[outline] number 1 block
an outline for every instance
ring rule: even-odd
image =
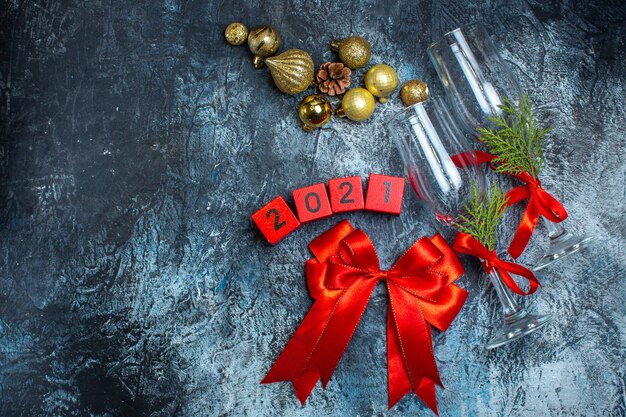
[[[331,216],[332,212],[325,185],[324,183],[321,183],[298,189],[293,191],[293,196],[300,223],[306,223],[315,220]]]
[[[389,213],[397,215],[401,214],[405,182],[404,178],[380,175],[378,174],[370,174],[368,183],[365,210],[385,213]]]
[[[355,176],[354,177],[340,178],[330,180],[328,183],[331,205],[333,213],[347,212],[361,210],[364,208],[364,197],[361,177]]]
[[[300,223],[283,198],[278,196],[256,212],[251,217],[264,236],[271,245],[275,245],[290,233],[299,227]]]

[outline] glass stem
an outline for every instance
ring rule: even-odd
[[[505,317],[505,321],[508,322],[512,319],[520,315],[525,315],[524,310],[516,303],[510,290],[504,285],[498,272],[495,269],[488,273],[490,279],[495,289],[504,311]]]
[[[542,218],[548,232],[549,239],[553,239],[558,237],[565,233],[565,229],[559,224],[561,223],[555,223],[549,220],[542,216]]]

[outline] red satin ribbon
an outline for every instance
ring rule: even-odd
[[[505,261],[497,257],[496,251],[491,251],[472,236],[462,232],[458,232],[455,238],[452,248],[458,252],[475,256],[481,259],[483,267],[488,274],[494,269],[499,272],[503,282],[515,293],[521,295],[529,295],[535,292],[541,284],[532,272],[528,269],[519,264]],[[522,290],[511,276],[510,273],[526,278],[529,282],[529,288],[528,293]]]
[[[480,165],[484,163],[491,163],[497,156],[478,150],[474,151],[469,151],[454,155],[451,158],[454,164],[458,167],[464,167],[476,165]],[[491,167],[493,168],[493,164]]]
[[[509,206],[518,202],[528,199],[528,203],[520,224],[508,249],[509,254],[514,258],[518,258],[527,246],[538,221],[540,215],[553,222],[558,223],[564,221],[568,215],[563,205],[550,194],[542,188],[539,179],[532,177],[527,171],[520,174],[514,174],[513,176],[526,184],[513,188],[506,195],[508,199],[507,205]]]
[[[525,184],[514,188],[505,194],[508,198],[507,207],[522,201],[528,199],[528,204],[514,237],[508,249],[509,253],[515,260],[523,253],[535,229],[540,216],[544,216],[548,220],[557,223],[564,221],[568,215],[563,205],[555,198],[541,187],[540,179],[534,177],[527,171],[520,174],[509,174]],[[474,151],[475,158],[470,158],[471,151],[453,156],[452,159],[457,166],[462,167],[476,164],[489,163],[491,168],[495,169],[493,161],[497,156],[481,151]]]
[[[303,405],[320,378],[325,388],[356,329],[374,288],[379,281],[386,282],[390,300],[387,318],[387,346],[388,360],[389,408],[393,407],[406,393],[413,391],[437,414],[435,384],[442,386],[432,348],[431,324],[444,332],[448,328],[465,302],[467,292],[452,283],[465,272],[456,255],[440,235],[419,239],[395,264],[389,271],[381,270],[375,248],[369,238],[363,231],[354,229],[349,222],[344,220],[312,241],[309,246],[315,257],[306,262],[307,281],[310,293],[316,301],[262,382],[292,381],[298,398]]]

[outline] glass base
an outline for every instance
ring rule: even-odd
[[[532,268],[533,271],[538,271],[546,267],[556,261],[562,258],[577,252],[582,249],[590,245],[595,239],[591,237],[578,236],[565,231],[557,236],[550,238],[550,246],[545,254]]]
[[[524,309],[520,309],[519,311],[509,316],[505,317],[505,323],[495,331],[496,335],[492,338],[486,346],[487,349],[493,349],[502,346],[531,333],[543,327],[552,320],[552,315],[536,315],[528,314]]]

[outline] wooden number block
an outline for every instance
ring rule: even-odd
[[[315,220],[327,217],[332,215],[332,212],[325,185],[324,183],[320,183],[303,188],[298,189],[293,191],[293,196],[298,216],[301,223],[306,223]]]
[[[404,178],[380,175],[378,174],[370,174],[368,184],[366,202],[365,206],[366,210],[378,212],[389,213],[398,215],[401,213],[405,182]]]
[[[330,196],[331,205],[333,213],[347,212],[351,211],[362,210],[364,207],[364,200],[362,182],[361,177],[355,176],[356,177],[339,178],[330,180],[328,184]]]
[[[300,223],[283,198],[278,196],[252,215],[252,219],[270,244],[274,245],[300,226]]]

